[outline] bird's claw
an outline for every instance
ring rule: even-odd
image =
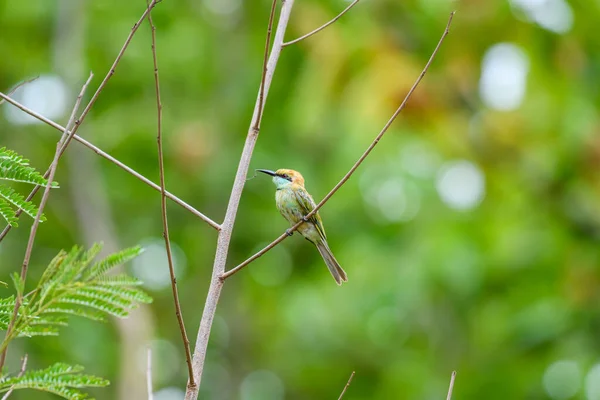
[[[286,234],[291,237],[293,235],[293,231],[292,233],[291,229],[286,229]]]
[[[303,216],[302,219],[303,222],[309,222],[309,219],[305,216]]]

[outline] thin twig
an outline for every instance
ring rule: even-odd
[[[150,11],[160,0],[153,0],[137,22],[136,22],[107,74],[92,97],[90,101],[75,124],[72,134],[73,138],[103,157],[112,162],[135,177],[160,192],[160,187],[132,169],[101,150],[89,142],[83,139],[75,134],[78,129],[109,80],[114,74],[117,66],[137,30]],[[59,130],[64,132],[64,127],[38,114],[15,101],[5,94],[0,93],[0,97],[5,101],[7,101],[16,106],[25,112]],[[172,194],[167,192],[167,197],[174,201],[206,222],[216,230],[220,230],[220,226],[209,218]],[[0,234],[0,242],[12,228],[12,227],[8,224]],[[26,199],[30,201],[40,188],[37,185]],[[18,218],[21,214],[22,210],[17,210],[16,215]],[[61,157],[66,147],[66,145],[61,152]]]
[[[341,400],[349,386],[350,386],[352,380],[355,374],[355,371],[353,371],[350,376],[338,399],[339,400]]]
[[[32,225],[21,269],[20,278],[23,285],[26,280],[29,263],[37,230],[46,204],[49,196],[58,163],[59,157],[63,144],[68,144],[72,136],[71,130],[75,122],[75,117],[85,91],[93,76],[90,72],[90,76],[83,86],[77,98],[73,109],[65,129],[61,138],[57,144],[55,153],[40,204],[36,216]],[[16,323],[18,316],[18,312],[23,300],[23,293],[19,291],[15,300],[15,306],[2,346],[2,352],[0,356],[0,372],[5,362],[9,342],[13,336]]]
[[[453,371],[451,375],[451,378],[447,395],[446,400],[451,400],[452,396],[453,389],[456,375],[456,371]]]
[[[193,400],[197,399],[206,356],[206,352],[212,324],[223,285],[223,281],[219,278],[224,272],[229,250],[229,246],[239,204],[252,155],[258,136],[259,131],[254,129],[257,120],[261,112],[260,105],[260,92],[263,92],[263,109],[282,48],[283,40],[293,6],[295,0],[285,0],[282,5],[271,52],[267,63],[266,74],[261,81],[261,88],[258,94],[244,147],[240,159],[222,228],[219,233],[211,280],[197,336],[193,359],[194,375],[197,384],[196,387],[187,387],[185,400]]]
[[[157,191],[162,191],[159,185],[151,181],[139,173],[107,153],[90,142],[75,134],[73,139],[92,150],[98,155],[109,161],[152,188]],[[28,114],[56,129],[62,132],[65,128],[59,124],[39,114],[4,94],[0,92],[0,97]],[[220,225],[187,203],[171,193],[167,191],[166,196],[170,199],[207,223],[216,230],[220,230]],[[0,242],[3,239],[11,228],[9,224],[0,234]],[[26,200],[30,201],[40,188],[36,186],[29,195]],[[17,217],[21,215],[22,210],[18,209],[16,213]],[[81,124],[81,119],[78,123]]]
[[[374,140],[362,155],[345,175],[323,199],[316,206],[310,213],[305,216],[305,220],[309,218],[313,215],[323,206],[352,175],[379,142],[396,118],[405,107],[412,94],[419,84],[429,68],[449,31],[450,26],[455,12],[451,12],[447,25],[438,43],[425,66],[409,91],[401,104],[394,113]],[[260,257],[285,239],[290,236],[287,232],[293,232],[304,222],[300,221],[294,225],[287,231],[272,242],[267,246],[234,268],[228,271],[220,276],[221,280],[225,280],[236,273],[256,259]]]
[[[28,355],[26,354],[25,354],[22,360],[21,368],[17,376],[18,378],[22,377],[25,372],[27,364],[28,359]],[[5,394],[2,398],[1,400],[7,400],[12,393],[15,385],[13,385]]]
[[[125,52],[134,35],[145,18],[160,0],[152,0],[148,5],[142,15],[132,28],[121,49],[118,54],[109,71],[97,89],[79,118],[80,123],[84,120],[94,104],[110,78],[114,75],[116,68]],[[79,124],[75,127],[75,131],[76,131]]]
[[[153,400],[153,396],[152,375],[152,351],[150,347],[148,347],[147,350],[147,367],[146,371],[147,389],[148,400]]]
[[[32,82],[39,78],[39,76],[23,81],[18,84],[12,89],[8,92],[7,96],[10,96],[15,93],[17,89],[24,85]],[[4,99],[0,99],[0,105],[2,105],[5,101]]]
[[[314,30],[298,38],[288,42],[283,43],[283,47],[291,45],[301,41],[317,33],[326,28],[330,25],[334,23],[353,7],[355,5],[360,1],[358,0],[354,0],[351,4],[346,7],[343,11],[334,18],[325,24]]]
[[[195,386],[193,374],[190,344],[186,331],[181,309],[172,256],[172,252],[169,233],[167,213],[163,150],[162,141],[162,105],[160,93],[160,87],[159,74],[156,50],[156,29],[151,16],[150,11],[147,18],[151,28],[152,48],[152,53],[154,68],[155,87],[157,108],[157,136],[158,158],[161,193],[161,213],[163,229],[163,235],[167,255],[169,272],[171,281],[172,293],[174,301],[175,312],[178,322],[181,335],[188,368],[189,384]]]
[[[269,52],[270,43],[273,23],[277,0],[273,0],[270,14],[269,19],[266,40],[263,62],[263,66],[260,84],[259,95],[258,115],[255,122],[254,127],[253,127],[257,134],[260,128],[260,125],[264,109],[264,100],[265,82],[267,71],[267,67]]]

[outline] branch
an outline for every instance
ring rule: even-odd
[[[104,158],[117,166],[155,190],[161,192],[160,186],[151,181],[139,173],[123,163],[102,150],[90,142],[75,134],[72,138],[90,149],[100,156]],[[60,131],[64,131],[66,129],[59,124],[39,114],[4,94],[0,92],[0,97],[28,114]],[[167,197],[185,209],[203,220],[216,230],[220,230],[220,225],[193,207],[176,196],[167,191],[165,192]],[[0,241],[3,239],[11,228],[9,224],[0,234]],[[30,201],[40,188],[37,185],[26,199]],[[23,211],[19,210],[15,213],[18,217]],[[82,121],[80,118],[78,127]],[[49,172],[47,171],[45,178]]]
[[[14,92],[22,86],[24,86],[24,85],[32,82],[39,78],[39,76],[21,82],[8,92],[7,96],[10,96],[15,93]],[[4,99],[0,99],[0,105],[2,105],[5,101]]]
[[[18,378],[22,377],[25,372],[27,364],[28,359],[28,355],[26,353],[22,360],[21,368],[17,376]],[[14,389],[14,384],[5,394],[2,398],[1,400],[7,400],[8,398],[12,393]]]
[[[355,5],[360,1],[358,0],[354,0],[350,5],[346,7],[343,11],[334,18],[325,24],[318,28],[298,38],[288,42],[283,43],[283,47],[291,45],[301,41],[317,33],[326,28],[330,25],[334,23],[339,19]]]
[[[352,175],[379,142],[396,118],[405,107],[412,94],[417,87],[428,70],[449,31],[450,26],[455,12],[451,12],[447,25],[439,41],[424,68],[400,105],[371,144],[362,155],[340,181],[335,186],[316,206],[310,213],[305,216],[305,220],[314,215],[338,190]],[[286,232],[294,232],[304,222],[301,220],[267,246],[242,263],[230,270],[220,276],[221,280],[225,280],[236,273],[256,259],[260,257],[285,239],[290,235]]]
[[[272,30],[273,21],[277,2],[277,0],[273,0],[269,19],[266,40],[263,62],[263,65],[261,79],[259,92],[258,109],[259,111],[253,127],[253,130],[258,134],[260,128],[260,124],[262,117],[264,109],[264,101],[265,85],[270,42]]]
[[[355,374],[355,371],[353,371],[350,376],[338,399],[339,400],[341,400],[349,386],[350,385],[353,378]]]
[[[453,371],[451,375],[451,378],[448,391],[446,400],[451,400],[452,396],[453,389],[456,375],[456,371]]]
[[[75,117],[85,91],[93,76],[90,72],[90,76],[83,86],[78,96],[64,132],[56,146],[55,155],[50,167],[50,171],[37,214],[32,225],[20,274],[21,285],[24,285],[27,275],[29,263],[35,238],[42,214],[48,199],[58,164],[58,162],[63,145],[67,146],[74,134],[70,131],[75,123]],[[2,345],[3,348],[0,357],[0,372],[4,365],[8,348],[8,344],[14,334],[14,330],[18,316],[18,312],[23,300],[23,292],[19,290],[16,297],[14,310]]]
[[[151,12],[148,12],[148,21],[151,27],[152,49],[152,55],[153,59],[157,110],[157,136],[158,158],[160,182],[161,194],[161,212],[163,228],[163,235],[167,256],[176,316],[178,321],[179,327],[181,333],[188,370],[190,385],[195,386],[194,382],[190,344],[186,331],[182,314],[172,256],[171,244],[169,234],[165,188],[164,163],[162,140],[162,106],[160,92],[159,74],[156,51],[156,29],[151,16]]]
[[[258,136],[259,130],[257,124],[261,117],[264,105],[282,49],[283,40],[293,6],[295,0],[287,0],[283,2],[272,48],[266,69],[263,64],[263,75],[251,122],[234,181],[224,221],[218,236],[217,247],[213,267],[213,272],[197,336],[193,359],[194,375],[197,385],[193,387],[188,385],[185,396],[185,400],[195,400],[197,397],[203,371],[209,337],[217,305],[224,281],[219,277],[224,273],[232,233],[240,200],[252,155]],[[269,17],[271,24],[274,17]],[[271,15],[275,10],[272,6]],[[272,29],[268,27],[268,32]]]
[[[150,347],[148,347],[147,350],[147,367],[146,372],[147,388],[148,400],[153,400],[152,376],[152,351]]]

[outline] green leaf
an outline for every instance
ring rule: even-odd
[[[10,205],[4,198],[0,198],[0,215],[7,221],[10,226],[17,227],[18,225],[18,219],[16,215],[16,212],[12,209]]]
[[[102,276],[112,269],[136,257],[144,251],[140,246],[135,246],[110,255],[92,266],[84,275],[84,280],[90,280]]]
[[[47,180],[42,175],[29,165],[29,160],[25,159],[13,151],[2,147],[0,150],[0,179],[22,182],[39,185],[47,186]],[[54,181],[51,187],[59,187]]]
[[[88,395],[78,390],[79,388],[96,387],[103,387],[108,385],[109,381],[95,376],[82,374],[83,367],[79,366],[73,366],[62,363],[57,363],[47,368],[40,370],[31,370],[27,371],[20,377],[11,377],[5,376],[0,379],[0,392],[4,392],[13,388],[14,390],[25,389],[32,389],[52,393],[72,400],[88,398]]]
[[[15,206],[21,209],[28,215],[33,218],[35,218],[38,212],[38,207],[31,202],[26,200],[25,197],[20,194],[13,189],[5,186],[0,186],[0,197],[2,197]],[[46,219],[43,215],[40,219],[41,222],[45,221]]]

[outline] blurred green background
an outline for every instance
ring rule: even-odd
[[[213,328],[200,398],[253,400],[336,399],[353,369],[357,373],[344,399],[444,399],[452,369],[458,371],[455,399],[600,399],[600,119],[600,37],[594,31],[600,16],[600,3],[559,0],[464,1],[432,0],[363,0],[338,22],[316,36],[284,50],[277,67],[251,168],[291,168],[301,171],[315,200],[320,200],[348,170],[398,106],[435,47],[451,10],[457,10],[451,32],[425,79],[386,136],[352,178],[321,210],[332,250],[349,275],[349,284],[337,288],[315,249],[296,234],[226,282]],[[145,348],[153,348],[155,400],[182,399],[186,373],[163,248],[159,194],[76,142],[60,162],[56,179],[62,187],[52,192],[47,209],[48,221],[40,227],[31,263],[30,286],[59,249],[103,240],[108,251],[141,243],[148,251],[126,268],[145,281],[156,302],[135,311],[130,319],[107,324],[76,320],[57,337],[16,341],[10,348],[8,367],[17,371],[20,357],[28,352],[31,368],[61,361],[84,364],[89,372],[111,379],[111,387],[90,392],[99,399],[145,399]],[[221,223],[258,89],[270,0],[164,0],[154,9],[164,114],[167,189]],[[95,75],[87,100],[108,71],[131,28],[145,7],[144,1],[0,0],[0,88],[5,93],[22,79],[40,77],[13,96],[49,118],[65,125],[76,94],[92,69]],[[149,27],[145,22],[78,133],[157,183],[156,113]],[[193,345],[206,295],[217,236],[213,229],[172,202],[168,207],[184,318]],[[274,206],[274,186],[265,175],[246,182],[227,264],[232,268],[288,228]],[[0,144],[23,154],[41,171],[51,162],[59,132],[30,118],[6,103],[0,109]],[[293,39],[331,19],[349,3],[342,0],[296,0],[286,38]],[[25,218],[0,245],[1,280],[20,268],[31,221]],[[13,394],[14,399],[53,399],[32,391]]]

